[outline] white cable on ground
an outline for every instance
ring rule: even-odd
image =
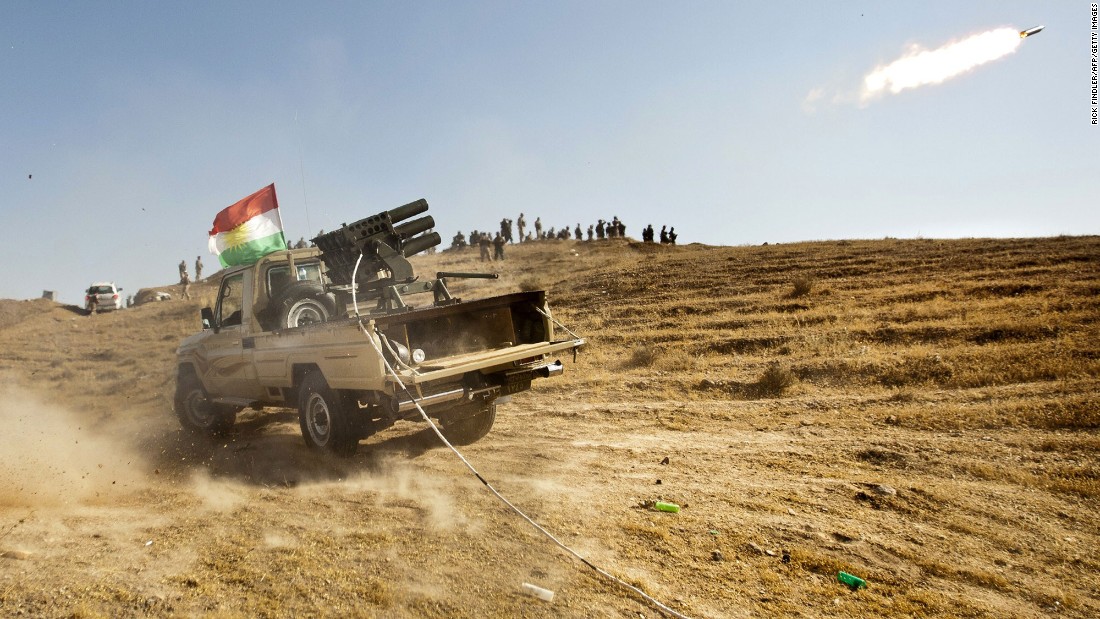
[[[495,489],[446,438],[420,405],[418,400],[409,391],[373,339],[359,320],[360,329],[365,334],[400,389],[408,395],[422,417],[429,425],[438,437],[492,493],[513,511],[562,549],[601,575],[637,594],[663,612],[680,619],[690,619],[689,617],[674,610],[644,592],[595,565],[559,540],[551,533],[532,519]]]
[[[399,388],[409,397],[424,420],[438,437],[459,459],[483,485],[508,507],[563,550],[599,574],[619,585],[630,590],[663,612],[679,619],[692,619],[672,609],[638,588],[626,582],[597,566],[559,540],[551,533],[532,519],[495,489],[445,437],[436,425],[425,412],[416,398],[407,388],[363,324],[363,318],[359,313],[355,295],[356,287],[356,274],[363,256],[361,252],[354,267],[352,277],[352,299],[360,330],[367,338]],[[576,335],[537,307],[538,311],[578,339]],[[375,329],[381,339],[382,334]]]

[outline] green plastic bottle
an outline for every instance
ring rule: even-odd
[[[667,512],[672,513],[678,513],[680,510],[680,506],[674,503],[662,501],[656,501],[654,505],[655,509],[659,511]]]
[[[837,575],[838,581],[854,589],[864,588],[868,585],[865,580],[856,576],[847,573],[840,570]]]

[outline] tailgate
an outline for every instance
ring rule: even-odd
[[[472,371],[481,371],[486,373],[511,370],[534,370],[552,363],[548,356],[558,352],[574,350],[585,343],[585,339],[572,339],[562,341],[527,344],[451,357],[434,362],[427,362],[421,365],[416,374],[406,370],[397,372],[405,384],[424,384],[466,374]]]

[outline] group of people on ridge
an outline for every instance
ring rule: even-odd
[[[594,224],[588,226],[587,231],[583,230],[580,222],[571,230],[568,225],[559,229],[551,228],[544,230],[541,218],[536,217],[532,230],[528,232],[525,214],[521,213],[516,221],[506,218],[501,220],[499,232],[494,235],[476,230],[471,231],[468,237],[459,230],[452,239],[450,249],[460,249],[470,246],[482,247],[482,260],[504,259],[504,245],[516,242],[513,232],[513,222],[518,233],[518,242],[527,242],[539,240],[585,240],[586,236],[588,241],[621,238],[626,238],[626,224],[615,215],[610,221],[600,219]],[[662,226],[660,233],[660,242],[664,244],[675,244],[677,237],[674,227]],[[655,242],[655,234],[652,224],[643,229],[642,237],[644,242]],[[490,244],[494,249],[493,256],[488,255]]]

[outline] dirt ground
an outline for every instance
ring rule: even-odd
[[[556,317],[591,343],[560,377],[540,382],[501,408],[491,434],[461,451],[492,485],[586,559],[690,617],[1100,617],[1099,433],[1100,238],[1062,237],[1046,239],[842,241],[756,247],[658,247],[623,241],[538,243],[508,248],[508,261],[481,265],[475,249],[415,258],[419,272],[497,269],[501,279],[458,282],[453,289],[467,299],[519,289],[548,288]],[[196,301],[167,301],[90,317],[71,307],[45,301],[0,301],[0,416],[7,437],[0,453],[0,616],[53,617],[218,616],[222,617],[660,617],[659,610],[564,553],[500,503],[421,424],[401,424],[365,441],[351,460],[322,459],[305,449],[293,409],[242,413],[232,435],[216,443],[181,432],[171,410],[175,345],[198,326],[198,310],[214,293],[200,283]],[[554,591],[551,603],[523,594],[523,582]],[[868,581],[855,591],[836,581],[841,569]],[[657,512],[646,505],[657,499],[678,503],[680,513]]]

